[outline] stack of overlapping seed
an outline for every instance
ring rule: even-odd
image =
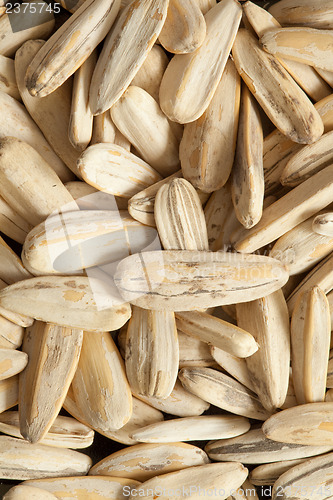
[[[4,240],[0,239],[0,478],[26,481],[7,492],[5,499],[79,499],[162,498],[214,496],[221,498],[257,498],[254,484],[273,486],[273,498],[332,498],[333,462],[333,361],[330,356],[333,297],[333,99],[333,0],[280,0],[268,12],[249,0],[243,6],[236,0],[100,0],[61,1],[73,14],[53,33],[53,13],[41,23],[19,29],[25,12],[2,12],[0,19],[0,183],[0,231],[23,247],[21,260]],[[90,446],[96,431],[111,440],[127,445],[94,465],[86,454],[72,450]],[[264,112],[276,128],[263,139]],[[72,417],[58,415],[63,406]],[[202,448],[186,443],[202,441]],[[8,411],[18,403],[18,411]]]

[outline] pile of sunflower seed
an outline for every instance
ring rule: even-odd
[[[280,0],[267,11],[252,1],[216,0],[66,0],[51,3],[40,0],[11,4],[0,0],[0,232],[0,336],[0,479],[22,481],[5,495],[5,500],[161,499],[214,497],[231,500],[258,500],[257,488],[266,486],[273,499],[324,499],[333,497],[333,349],[330,357],[333,301],[333,0]],[[95,432],[124,447],[96,463],[79,450],[92,445]],[[56,11],[69,11],[55,29]]]

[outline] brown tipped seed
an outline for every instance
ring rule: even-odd
[[[116,500],[127,497],[133,489],[137,491],[141,483],[132,479],[113,477],[90,476],[88,477],[80,476],[82,477],[59,477],[52,479],[40,479],[28,481],[24,483],[26,485],[45,489],[56,496],[57,499],[61,498],[65,500],[69,500],[75,498],[75,500],[84,500],[89,498],[94,499],[102,498],[104,500]]]
[[[292,315],[291,328],[292,356],[292,370],[293,384],[298,405],[299,404],[310,403],[324,401],[326,389],[326,384],[331,334],[331,324],[329,306],[328,300],[322,290],[318,287],[314,287],[299,296]]]
[[[295,227],[286,233],[277,240],[270,251],[269,255],[281,261],[287,266],[290,276],[307,271],[333,251],[333,236],[325,236],[313,231],[313,226],[314,222],[319,216],[313,216]],[[294,285],[288,294],[292,292],[295,287]]]
[[[326,237],[331,238],[333,237],[333,214],[332,212],[329,212],[316,216],[312,222],[312,228],[315,233]]]
[[[157,182],[162,178],[157,171],[140,158],[121,147],[110,143],[102,143],[90,146],[82,153],[78,161],[78,167],[83,178],[87,183],[100,190],[111,194],[128,198]]]
[[[263,165],[263,133],[259,109],[255,100],[246,86],[243,83],[241,98],[240,118],[238,130],[237,145],[232,174],[232,198],[235,211],[237,218],[245,228],[249,228],[257,224],[262,216],[264,192],[265,191]]]
[[[134,0],[121,13],[105,41],[93,75],[90,90],[90,104],[93,114],[98,115],[112,107],[128,87],[147,57],[162,29],[167,13],[169,0]]]
[[[333,450],[331,445],[320,446],[316,445],[312,446],[308,446],[297,444],[292,444],[282,443],[268,439],[263,433],[261,429],[253,429],[242,435],[228,440],[213,441],[207,444],[205,451],[212,460],[223,461],[240,461],[247,464],[261,464],[301,458],[310,457],[323,454]]]
[[[166,19],[159,37],[159,41],[164,48],[168,51],[177,54],[190,53],[201,47],[206,35],[206,25],[204,17],[196,1],[186,0],[170,0],[169,3]]]
[[[333,446],[333,439],[331,430],[333,426],[333,403],[325,402],[320,402],[316,403],[310,403],[296,406],[282,411],[272,416],[264,422],[262,429],[266,437],[278,442],[293,444]]]
[[[252,380],[249,373],[245,359],[234,356],[230,354],[225,351],[214,346],[211,346],[211,353],[216,362],[229,374],[243,385],[250,389],[251,391],[255,392]]]
[[[246,301],[264,296],[280,288],[287,281],[288,277],[286,269],[276,261],[267,257],[251,255],[243,256],[233,253],[197,251],[175,251],[169,250],[147,252],[130,256],[119,263],[114,279],[119,291],[125,300],[144,308],[183,311],[195,310],[220,305]]]
[[[279,58],[278,60],[294,79],[298,84],[314,101],[318,101],[323,98],[331,94],[331,90],[324,80],[319,75],[313,67],[283,58]],[[276,28],[280,28],[281,26],[277,20],[268,12],[264,9],[250,1],[248,1],[243,5],[243,9],[249,22],[255,31],[259,38],[266,32]]]
[[[270,463],[261,465],[253,469],[250,474],[250,479],[253,484],[257,486],[263,486],[268,485],[273,486],[280,476],[286,472],[293,467],[305,461],[305,459],[298,459],[294,460],[284,460],[280,462]]]
[[[263,50],[254,36],[244,29],[240,29],[235,40],[232,51],[235,64],[237,69],[252,93],[269,118],[282,133],[294,141],[303,144],[315,142],[323,133],[323,125],[320,116],[309,99],[279,62],[274,57]]]
[[[332,201],[333,187],[333,164],[332,164],[305,181],[283,196],[263,211],[262,217],[259,223],[248,231],[244,230],[242,234],[238,235],[235,247],[239,252],[252,252],[273,241],[284,234],[328,205]]]
[[[290,156],[287,163],[282,172],[280,180],[281,184],[292,187],[298,185],[302,182],[333,163],[333,149],[332,145],[333,130],[324,134],[316,143],[305,146]]]
[[[3,498],[3,500],[25,500],[28,498],[31,500],[55,500],[58,498],[46,490],[23,484],[19,485],[15,486],[8,491]]]
[[[167,56],[163,48],[155,44],[150,51],[141,67],[132,80],[131,85],[139,87],[143,89],[147,92],[154,98],[156,102],[159,102],[159,91],[162,78],[169,61]]]
[[[105,432],[120,429],[129,421],[132,413],[132,397],[126,377],[124,366],[121,358],[109,332],[97,333],[85,331],[79,363],[72,382],[74,397],[86,423],[95,430]]]
[[[38,273],[47,275],[56,274],[82,274],[81,270],[114,262],[140,251],[152,245],[156,248],[160,248],[157,231],[134,220],[130,217],[127,211],[109,210],[86,210],[83,217],[81,211],[69,212],[51,217],[34,228],[27,236],[23,246],[22,259],[27,268]]]
[[[131,314],[130,306],[119,298],[113,285],[109,282],[105,283],[95,278],[80,277],[50,276],[40,277],[21,281],[4,289],[0,293],[0,305],[19,314],[30,314],[38,320],[72,328],[87,329],[98,331],[111,331],[120,328],[129,318]]]
[[[215,91],[219,83],[238,29],[242,13],[239,3],[234,0],[225,0],[209,10],[205,16],[207,30],[205,39],[200,47],[194,53],[177,55],[173,57],[166,70],[161,83],[160,94],[160,104],[163,111],[171,120],[180,123],[188,123],[197,119],[204,113],[213,97]]]
[[[279,491],[284,491],[284,498],[287,499],[295,498],[296,492],[301,489],[302,493],[302,498],[307,499],[319,498],[324,499],[332,497],[332,489],[333,461],[333,452],[325,455],[307,460],[293,467],[284,473],[277,479],[272,492],[272,498],[275,500],[279,498]]]
[[[120,5],[120,0],[86,0],[80,8],[53,34],[39,51],[28,67],[26,75],[26,86],[32,96],[45,97],[54,91],[78,69],[108,33],[118,13]]]
[[[154,207],[156,195],[161,186],[168,184],[174,179],[182,176],[182,171],[177,171],[177,172],[166,178],[154,184],[139,192],[131,198],[128,202],[128,210],[131,216],[135,219],[144,224],[155,227]]]
[[[26,366],[28,362],[28,355],[24,352],[17,351],[13,349],[0,348],[0,380],[8,379],[8,378],[13,376],[21,372]]]
[[[179,152],[183,175],[188,180],[196,187],[206,192],[216,191],[226,183],[230,174],[234,158],[236,144],[240,96],[240,78],[232,60],[228,59],[221,79],[210,103],[203,115],[193,122],[185,125]]]
[[[332,21],[333,5],[332,0],[318,0],[314,3],[310,0],[302,0],[301,2],[298,0],[281,0],[270,7],[269,12],[279,20],[282,24],[307,25],[318,28],[329,29],[333,27]]]
[[[198,195],[193,186],[186,180],[177,178],[161,186],[156,195],[154,209],[155,220],[158,232],[164,249],[169,250],[208,250],[208,244],[207,231],[203,209]]]
[[[91,79],[97,60],[97,54],[96,49],[83,64],[74,74],[72,99],[71,112],[68,131],[69,139],[76,150],[82,151],[87,147],[92,137],[93,125],[93,115],[89,106],[89,91]]]
[[[151,95],[141,88],[131,85],[122,95],[118,101],[113,105],[110,111],[112,119],[115,124],[122,134],[126,137],[139,153],[141,157],[164,177],[173,174],[179,167],[179,142],[167,118],[161,110],[159,105]]]
[[[2,195],[4,198],[15,211],[31,224],[35,226],[45,220],[52,212],[57,211],[75,210],[78,208],[72,197],[67,190],[55,172],[36,150],[27,143],[19,140],[13,137],[7,137],[0,140],[0,180],[2,188]],[[41,184],[43,187],[42,191],[40,188]]]
[[[261,420],[267,419],[271,412],[267,411],[261,404],[257,395],[247,388],[232,378],[216,370],[209,368],[197,368],[183,368],[179,374],[180,381],[187,390],[216,406],[232,413],[250,418]]]
[[[246,328],[254,337],[259,346],[258,351],[245,360],[256,392],[263,406],[270,412],[282,406],[286,398],[289,381],[290,351],[290,338],[289,315],[287,305],[282,290],[278,290],[272,294],[254,301],[236,305],[237,315],[237,324],[242,328]]]
[[[262,45],[266,51],[278,57],[282,57],[313,66],[329,71],[333,71],[333,63],[331,60],[331,51],[330,47],[333,41],[333,36],[331,29],[327,30],[304,27],[293,27],[291,28],[282,28],[271,30],[263,35],[260,40]]]
[[[83,336],[82,330],[71,329],[35,321],[33,325],[27,330],[22,347],[23,352],[27,353],[29,361],[27,367],[20,376],[19,381],[20,394],[19,401],[20,431],[23,437],[32,443],[40,441],[46,434],[54,422],[62,406],[78,364]]]
[[[132,312],[127,331],[125,357],[126,374],[132,390],[140,395],[154,397],[164,399],[170,396],[178,375],[179,353],[178,337],[174,313],[169,311],[151,311],[139,308],[134,306]]]
[[[0,476],[4,479],[15,479],[21,481],[27,479],[35,479],[76,475],[86,475],[92,464],[91,458],[82,453],[67,449],[62,449],[40,444],[31,444],[21,439],[4,436],[0,436],[0,444],[2,452],[0,458]]]
[[[253,355],[258,349],[258,345],[251,334],[247,331],[223,320],[203,312],[194,311],[188,312],[180,312],[176,314],[176,318],[177,328],[188,335],[193,336],[199,340],[206,342],[213,346],[223,349],[229,354],[243,358]]]
[[[63,182],[65,182],[73,179],[73,174],[66,168],[62,162],[64,162],[75,175],[79,177],[79,173],[76,164],[79,153],[72,145],[69,140],[68,133],[68,129],[70,117],[72,96],[72,79],[70,78],[59,87],[51,94],[41,99],[35,99],[29,92],[25,84],[25,76],[28,66],[39,51],[44,45],[43,40],[29,40],[18,49],[15,55],[15,71],[18,87],[23,103],[31,116],[55,152],[58,163],[62,160],[61,165],[63,165],[64,173],[62,173],[56,163],[46,159],[55,170]],[[44,156],[43,152],[39,151]]]
[[[48,38],[52,31],[55,25],[55,19],[52,11],[46,10],[48,6],[47,2],[39,1],[39,4],[32,16],[32,10],[27,12],[25,8],[19,4],[13,9],[10,6],[0,17],[0,53],[4,56],[13,57],[22,44],[28,40],[42,38]]]
[[[209,459],[204,451],[197,447],[186,443],[180,443],[154,444],[140,444],[129,447],[116,452],[110,455],[99,462],[90,469],[89,475],[95,475],[119,477],[126,477],[140,481],[146,481],[154,477],[157,471],[159,475],[209,463]]]

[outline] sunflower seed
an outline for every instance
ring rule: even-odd
[[[320,235],[321,235],[332,238],[333,236],[333,212],[329,212],[316,216],[312,222],[312,228],[314,232]]]
[[[315,4],[310,0],[302,0],[301,2],[298,0],[283,0],[270,7],[269,12],[279,20],[282,24],[305,25],[323,29],[329,29],[333,27],[332,20],[333,4],[332,0],[317,0]]]
[[[0,348],[0,380],[8,379],[8,378],[13,376],[21,372],[26,366],[28,362],[28,358],[27,353],[18,351],[12,349],[8,349]]]
[[[277,481],[279,477],[293,467],[304,462],[306,459],[298,459],[294,460],[286,460],[279,462],[264,464],[253,469],[250,474],[250,479],[253,484],[258,486],[265,485],[273,485]]]
[[[56,497],[51,493],[45,490],[26,485],[21,484],[16,486],[15,486],[8,491],[3,498],[3,500],[25,500],[28,498],[31,500],[56,500]]]

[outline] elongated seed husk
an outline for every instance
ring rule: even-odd
[[[221,79],[210,103],[205,112],[194,122],[186,124],[180,146],[179,154],[184,177],[196,187],[206,192],[216,191],[225,184],[230,174],[234,158],[236,144],[238,120],[240,97],[240,78],[232,61],[228,59]]]
[[[89,498],[94,499],[116,500],[129,495],[132,489],[138,489],[141,483],[132,479],[116,477],[110,477],[94,476],[82,477],[59,477],[52,479],[40,479],[28,481],[23,484],[44,489],[53,494],[58,498],[65,500],[70,500],[74,498],[77,500],[84,500]]]
[[[322,290],[318,287],[314,287],[299,296],[292,315],[291,328],[292,356],[292,370],[293,384],[298,405],[299,404],[310,403],[324,401],[325,395],[331,335],[331,324],[329,306],[328,300]]]
[[[54,215],[34,228],[28,235],[23,246],[22,258],[26,266],[43,274],[55,274],[76,273],[80,274],[80,270],[117,261],[131,254],[141,251],[151,245],[161,248],[156,230],[133,220],[126,211],[96,210],[86,210],[83,218],[80,211]]]
[[[332,0],[317,0],[315,4],[310,0],[302,0],[302,3],[298,0],[282,0],[271,6],[269,12],[279,20],[282,24],[305,25],[309,25],[318,28],[329,29],[333,27],[332,20],[333,4]]]
[[[319,75],[313,67],[297,62],[282,58],[277,59],[291,75],[298,84],[314,101],[318,101],[323,98],[331,94],[331,90],[324,80]],[[264,9],[250,1],[247,1],[243,6],[246,17],[257,34],[260,37],[269,30],[282,27],[281,26],[278,21],[268,12]]]
[[[111,108],[111,116],[113,121],[117,127],[136,149],[144,160],[148,163],[164,177],[175,173],[179,167],[179,142],[173,131],[169,121],[160,108],[159,105],[150,94],[141,88],[131,85]]]
[[[333,440],[331,430],[333,423],[332,413],[333,403],[327,402],[319,402],[300,405],[282,411],[272,416],[264,422],[262,429],[265,435],[270,439],[284,443],[299,444],[333,446]]]
[[[1,55],[0,56],[0,90],[8,94],[17,100],[21,99],[18,89],[16,81],[15,73],[14,62],[11,58]]]
[[[332,290],[333,286],[333,253],[330,253],[327,257],[320,261],[304,278],[300,283],[289,296],[287,301],[288,305],[289,311],[292,312],[294,308],[300,294],[310,289],[314,286],[319,286],[323,291],[326,294]]]
[[[134,195],[128,202],[128,210],[131,216],[135,219],[147,225],[155,227],[156,226],[154,214],[154,210],[155,198],[157,193],[161,186],[166,185],[174,179],[182,176],[182,172],[180,170],[168,177],[159,181]]]
[[[117,20],[112,30],[106,38],[92,78],[89,101],[93,114],[98,115],[111,108],[127,88],[144,62],[149,52],[152,48],[163,26],[167,13],[169,0],[135,0],[125,8]]]
[[[122,326],[130,317],[130,306],[119,299],[113,287],[108,283],[103,283],[95,278],[81,277],[43,276],[21,281],[4,289],[0,293],[0,306],[20,314],[30,314],[38,320],[72,328],[78,328],[101,331],[110,331],[115,330]]]
[[[21,346],[23,338],[24,331],[22,326],[17,325],[9,320],[7,320],[4,316],[0,315],[0,349],[16,349]]]
[[[333,149],[331,145],[333,135],[333,131],[330,131],[322,136],[316,143],[305,146],[290,157],[282,172],[280,180],[283,185],[290,186],[296,186],[316,173],[333,163]]]
[[[48,432],[41,441],[40,444],[62,448],[71,448],[75,449],[86,448],[92,444],[94,437],[94,431],[88,427],[71,417],[58,416]],[[18,438],[22,438],[19,427],[19,413],[16,411],[8,411],[0,414],[0,428],[2,433]]]
[[[238,327],[218,318],[203,312],[194,311],[188,312],[180,312],[176,314],[177,328],[187,334],[212,345],[224,350],[229,354],[243,358],[253,355],[258,350],[258,346],[253,336],[244,329]]]
[[[3,498],[5,500],[25,500],[28,498],[31,500],[56,500],[56,496],[46,490],[26,485],[22,484],[15,486],[8,491]]]
[[[0,381],[0,413],[1,413],[16,405],[18,403],[19,383],[19,375],[14,376]]]
[[[83,336],[82,330],[71,329],[36,321],[26,332],[22,348],[23,352],[27,353],[29,361],[27,367],[19,377],[19,405],[20,431],[23,437],[32,443],[40,441],[46,434],[55,420],[61,408],[77,367],[79,359]]]
[[[103,459],[90,469],[89,475],[95,475],[119,477],[126,477],[140,481],[145,481],[152,478],[156,475],[156,471],[160,474],[168,473],[194,466],[203,465],[209,463],[209,459],[204,451],[197,447],[186,443],[174,442],[176,443],[158,444],[140,444],[132,446],[116,452]]]
[[[86,474],[92,465],[92,461],[87,455],[71,450],[59,449],[50,446],[38,444],[32,444],[20,439],[4,436],[0,436],[0,444],[2,452],[0,459],[0,476],[4,479],[14,479],[18,480],[33,479],[37,479],[45,477],[53,477],[79,475]]]
[[[13,57],[17,49],[25,42],[30,39],[47,38],[51,33],[55,25],[55,21],[53,13],[46,10],[48,3],[41,1],[33,14],[29,16],[29,9],[28,11],[19,5],[12,10],[10,8],[0,16],[0,53],[5,56]]]
[[[331,484],[333,472],[333,452],[322,456],[307,460],[293,467],[284,473],[277,479],[272,492],[272,499],[278,498],[279,492],[283,490],[284,498],[287,499],[294,498],[297,493],[301,488],[302,494],[302,498],[309,499],[313,498],[318,499],[332,498],[332,488]]]
[[[6,202],[2,196],[0,196],[0,228],[1,232],[15,241],[22,244],[24,241],[27,234],[33,227],[22,217]]]
[[[233,56],[236,67],[248,87],[274,125],[284,134],[295,142],[303,144],[315,142],[323,133],[323,125],[320,116],[309,99],[279,62],[274,57],[263,50],[254,36],[242,28],[236,36],[232,51]]]
[[[160,239],[165,250],[208,250],[208,244],[207,231],[204,214],[199,196],[192,185],[187,180],[177,178],[160,187],[156,195],[154,209],[155,220]]]
[[[321,216],[312,216],[286,233],[277,240],[270,251],[269,255],[283,262],[288,268],[290,276],[307,271],[333,251],[333,236],[324,236],[313,231],[313,225],[316,218]]]
[[[151,396],[163,399],[169,397],[175,384],[178,375],[179,353],[178,337],[174,313],[169,311],[151,311],[143,309],[137,307],[133,307],[132,314],[127,331],[125,355],[125,359],[126,373],[131,389],[140,395]]]
[[[233,415],[232,416],[216,415],[205,415],[203,416],[179,418],[175,420],[165,421],[147,426],[134,432],[132,436],[136,441],[151,443],[165,443],[179,441],[190,441],[225,438],[229,438],[247,432],[250,427],[250,423],[246,418]]]
[[[239,4],[232,0],[226,0],[209,10],[205,16],[207,30],[205,39],[201,46],[194,52],[190,54],[182,54],[174,56],[167,68],[161,83],[160,94],[160,104],[163,111],[172,121],[183,123],[191,122],[197,119],[204,113],[213,97],[220,80],[228,58],[231,47],[234,41],[241,17],[242,12]]]
[[[287,305],[281,289],[272,294],[254,301],[236,305],[238,327],[245,328],[251,333],[258,344],[259,348],[256,353],[246,359],[246,363],[256,392],[263,406],[270,412],[284,404],[287,393],[289,381],[290,351],[290,338],[289,315]]]
[[[73,179],[73,174],[67,168],[53,150],[36,124],[32,119],[23,105],[10,96],[3,92],[0,92],[0,107],[6,119],[1,121],[0,128],[0,137],[3,138],[8,136],[15,137],[20,140],[27,142],[31,146],[38,151],[41,156],[52,166],[61,180],[65,182]]]
[[[279,462],[283,460],[289,460],[315,456],[331,451],[333,447],[328,445],[322,446],[315,445],[311,446],[287,443],[282,443],[268,439],[263,433],[261,429],[253,429],[244,434],[237,437],[226,440],[213,441],[207,444],[205,450],[211,459],[221,461],[240,461],[246,464],[259,464],[275,462]]]
[[[253,383],[249,373],[245,359],[234,356],[230,354],[225,351],[214,346],[211,346],[211,353],[216,362],[229,374],[243,385],[250,389],[251,391],[255,392]]]
[[[206,494],[216,488],[219,492],[221,499],[226,498],[230,492],[241,485],[247,477],[248,471],[242,464],[238,463],[232,464],[211,464],[189,468],[184,470],[161,475],[147,481],[142,484],[140,488],[140,494],[142,498],[152,500],[161,487],[163,492],[161,498],[165,500],[172,498],[168,492],[173,491],[185,491],[191,499],[198,500],[203,493]],[[134,494],[129,499],[134,500],[135,496]]]
[[[183,1],[177,0],[170,0],[166,19],[159,37],[159,41],[166,50],[172,53],[178,54],[189,53],[193,52],[201,46],[206,36],[206,25],[204,17],[196,1],[187,0]]]
[[[161,180],[159,173],[144,161],[135,155],[121,147],[110,143],[94,144],[89,147],[83,152],[78,161],[78,167],[82,176],[87,183],[100,190],[111,194],[128,198],[132,196],[151,185]]]
[[[11,137],[8,137],[0,140],[0,180],[2,188],[2,196],[17,213],[23,217],[31,224],[35,226],[47,218],[52,212],[60,210],[64,211],[69,210],[76,210],[77,206],[73,199],[55,172],[36,150],[27,143]],[[41,182],[44,189],[40,189]]]
[[[234,379],[216,370],[209,368],[197,368],[182,368],[179,374],[180,381],[187,390],[216,406],[232,413],[250,418],[261,420],[265,420],[271,414],[261,404],[257,395]]]
[[[4,240],[0,236],[0,279],[7,284],[12,284],[16,282],[30,278],[31,274],[25,269],[20,259]],[[3,288],[3,286],[0,287]]]
[[[273,241],[285,233],[322,209],[330,203],[332,199],[333,187],[333,164],[332,164],[305,181],[283,196],[263,211],[262,217],[258,224],[247,231],[245,229],[235,242],[235,248],[240,252],[252,252]]]
[[[241,256],[236,254],[221,252],[173,251],[163,251],[147,252],[131,256],[119,263],[114,279],[119,291],[124,299],[140,307],[152,309],[163,309],[177,311],[193,310],[244,301],[266,295],[281,287],[287,280],[287,271],[273,259],[262,256]]]
[[[134,393],[134,395],[151,406],[163,412],[181,417],[186,417],[199,416],[210,407],[209,403],[191,393],[184,388],[178,378],[169,397],[164,399],[157,398],[152,396],[144,396]],[[181,337],[181,332],[179,332],[177,337]]]
[[[79,363],[73,379],[72,385],[75,399],[84,417],[85,422],[98,431],[116,430],[124,426],[130,419],[132,412],[132,397],[126,377],[124,366],[121,358],[112,338],[108,332],[96,334],[85,330]],[[95,391],[98,386],[99,390]]]
[[[293,460],[284,460],[280,462],[270,463],[261,465],[253,469],[250,474],[250,479],[253,484],[258,486],[265,485],[269,485],[273,486],[280,476],[286,472],[293,467],[305,461],[305,459],[297,459]]]
[[[237,218],[245,228],[249,228],[257,224],[262,216],[264,192],[265,188],[264,183],[263,160],[263,134],[261,120],[257,104],[247,87],[243,84],[242,88],[240,114],[237,139],[237,145],[232,174],[232,198],[235,211]]]
[[[329,48],[333,40],[333,36],[331,30],[327,30],[304,27],[290,27],[271,30],[263,35],[260,40],[262,45],[266,51],[279,57],[282,57],[313,66],[329,71],[333,71],[333,64],[331,60],[331,52]]]
[[[87,0],[48,40],[31,62],[26,72],[26,86],[32,96],[45,97],[54,91],[78,69],[108,33],[117,15],[120,5],[120,0]]]
[[[316,216],[312,222],[312,228],[315,233],[324,236],[331,238],[333,237],[333,214],[332,212],[329,212]]]
[[[79,151],[84,150],[88,145],[92,137],[93,125],[93,115],[90,109],[89,102],[89,90],[92,76],[97,60],[97,52],[93,51],[89,57],[75,73],[73,83],[73,87],[71,111],[68,133],[70,142]]]
[[[13,349],[0,348],[0,380],[3,380],[13,376],[22,371],[26,366],[28,362],[28,355],[24,352],[17,351]]]
[[[147,92],[159,103],[159,91],[162,78],[169,61],[167,56],[163,48],[155,44],[150,51],[141,67],[132,80],[131,85],[139,87],[143,89]]]
[[[31,116],[58,156],[58,163],[60,158],[69,168],[75,175],[80,176],[76,164],[79,153],[72,145],[69,140],[68,133],[68,129],[71,109],[72,91],[72,79],[70,78],[59,87],[51,94],[41,99],[36,99],[30,95],[25,83],[25,76],[27,68],[40,49],[44,46],[44,42],[40,40],[29,40],[16,51],[15,58],[15,70],[17,83],[23,103]],[[55,169],[61,179],[65,182],[73,179],[73,175],[69,170],[65,169],[66,177],[64,177]],[[55,168],[49,159],[48,163]]]

